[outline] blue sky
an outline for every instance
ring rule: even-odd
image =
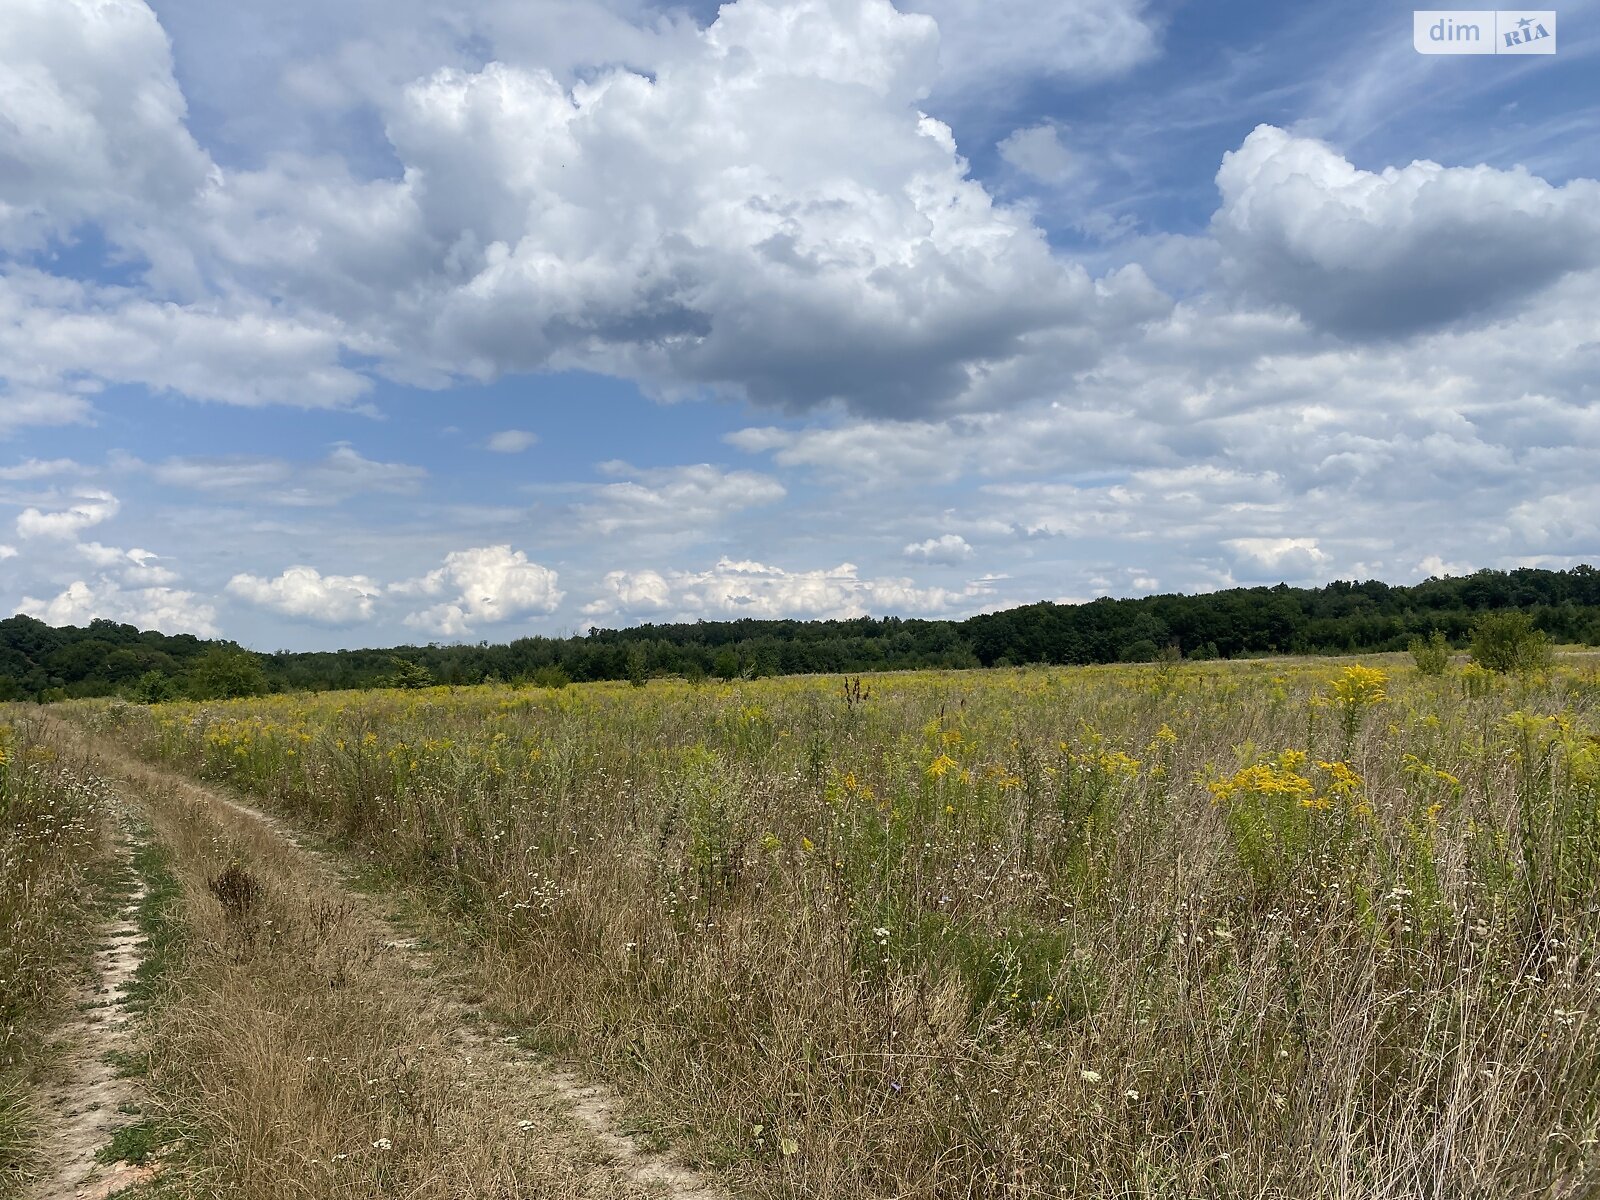
[[[1488,566],[1567,565],[1599,558],[1600,93],[1595,3],[1560,8],[1557,54],[1525,58],[1418,56],[1406,7],[987,0],[741,0],[723,7],[625,0],[239,0],[15,0],[0,48],[0,608],[76,624],[96,617],[232,637],[262,649],[489,639],[663,619],[876,614],[955,616],[1029,601],[1376,576],[1397,582]]]

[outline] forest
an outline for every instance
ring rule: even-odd
[[[504,682],[554,686],[575,682],[678,676],[689,680],[912,669],[1106,663],[1403,650],[1412,638],[1439,632],[1454,646],[1465,645],[1474,621],[1487,610],[1519,609],[1555,643],[1600,645],[1600,570],[1585,564],[1568,570],[1486,570],[1399,587],[1379,582],[1335,582],[1319,588],[1263,587],[1064,604],[1044,602],[956,621],[865,617],[843,620],[733,620],[597,629],[574,637],[525,637],[501,644],[438,644],[330,651],[257,653],[230,642],[148,631],[102,619],[80,627],[52,627],[22,614],[0,622],[0,700],[51,700],[118,695],[142,701],[304,691]]]

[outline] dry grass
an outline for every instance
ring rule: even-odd
[[[425,1198],[634,1196],[554,1103],[531,1090],[529,1069],[512,1050],[462,1029],[471,1017],[394,945],[370,909],[256,819],[124,761],[107,768],[123,774],[144,806],[182,894],[172,918],[182,938],[150,1007],[139,1053],[154,1106],[146,1125],[160,1131],[169,1168],[156,1186],[162,1198],[236,1196],[259,1200],[399,1196]]]
[[[1328,663],[907,675],[842,690],[837,680],[785,680],[738,686],[445,691],[86,711],[166,761],[253,792],[341,842],[376,876],[419,889],[509,1020],[623,1082],[642,1120],[711,1163],[738,1163],[753,1189],[776,1196],[1578,1197],[1599,1189],[1600,679],[1589,661],[1517,681],[1469,670],[1432,681],[1391,660],[1387,680]],[[338,1026],[356,1075],[404,1076],[378,1049],[355,1050],[398,979],[341,989],[309,984],[333,969],[268,875],[273,932],[230,933],[211,900],[215,988],[230,980],[228,956],[285,945],[283,978],[255,965],[214,1005],[225,1033],[189,1030],[173,1061],[220,1061],[253,1030]],[[345,1127],[315,1127],[316,1154],[381,1135],[386,1119],[418,1139],[418,1172],[441,1147],[398,1100]],[[271,1141],[267,1116],[311,1086],[301,1068],[325,1043],[284,1051],[281,1082],[264,1098],[238,1097],[221,1110],[261,1108],[249,1137]],[[235,849],[214,849],[213,874]]]
[[[84,935],[92,921],[96,902],[95,871],[104,861],[108,831],[102,793],[21,706],[0,707],[0,1194],[15,1195],[39,1165],[43,1136],[36,1101],[39,1068],[46,1055],[46,1037],[62,1013],[72,975],[82,965]]]

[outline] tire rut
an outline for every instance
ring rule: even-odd
[[[73,1014],[57,1035],[69,1046],[51,1079],[40,1091],[46,1126],[52,1129],[49,1166],[43,1177],[24,1193],[25,1200],[102,1200],[153,1176],[155,1168],[124,1163],[101,1164],[96,1156],[120,1129],[133,1123],[131,1112],[140,1096],[139,1082],[118,1072],[115,1057],[131,1049],[133,1016],[126,993],[143,961],[144,938],[137,919],[147,888],[135,874],[133,886],[110,922],[100,932],[101,941],[93,956],[91,979],[78,988],[73,998]],[[125,836],[118,841],[118,858],[131,869],[131,845]]]

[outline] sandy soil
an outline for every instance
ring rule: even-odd
[[[51,1158],[49,1171],[25,1194],[26,1200],[102,1200],[151,1176],[152,1169],[124,1164],[100,1165],[95,1155],[119,1129],[135,1119],[124,1110],[138,1102],[138,1081],[120,1077],[107,1057],[130,1048],[130,1014],[125,993],[141,961],[143,943],[136,916],[145,891],[141,881],[127,897],[111,923],[101,931],[102,942],[94,954],[92,975],[73,998],[73,1015],[58,1035],[68,1048],[41,1097],[48,1123],[55,1131],[48,1148]],[[129,849],[124,843],[120,851],[125,860]]]

